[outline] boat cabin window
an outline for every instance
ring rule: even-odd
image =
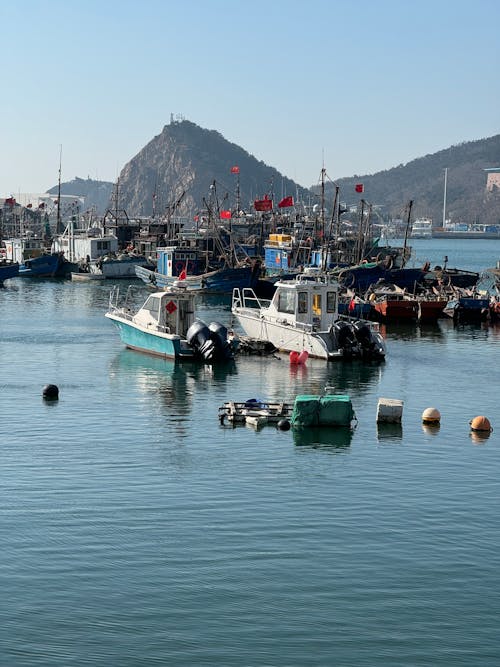
[[[336,311],[337,293],[334,291],[331,291],[327,292],[327,312],[330,313],[335,313]]]
[[[278,301],[278,311],[285,313],[295,313],[295,292],[292,290],[283,290],[279,292]]]
[[[156,319],[159,311],[160,301],[160,297],[150,296],[144,304],[143,309],[149,311]]]
[[[320,316],[322,311],[321,308],[321,294],[317,293],[315,293],[314,295],[313,293],[312,310],[314,315]]]
[[[306,292],[299,292],[298,295],[298,313],[300,314],[304,314],[308,312],[308,293]]]

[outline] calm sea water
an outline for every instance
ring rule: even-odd
[[[165,362],[123,349],[113,325],[104,318],[110,285],[17,280],[0,290],[0,412],[2,420],[0,602],[0,664],[12,667],[195,665],[243,667],[499,665],[500,473],[499,361],[500,326],[454,326],[449,320],[430,327],[386,327],[388,358],[382,365],[309,361],[306,367],[291,369],[286,358],[240,358],[227,369]],[[329,430],[284,433],[272,427],[224,429],[218,425],[217,410],[225,401],[258,398],[293,400],[297,393],[320,393],[327,384],[351,396],[359,424],[353,434]],[[442,263],[446,253],[450,266],[481,270],[500,260],[500,241],[414,241],[415,261]],[[379,396],[404,399],[402,429],[378,429],[374,418]],[[227,304],[210,298],[199,303],[202,316],[230,322]],[[470,436],[469,419],[485,414],[495,429],[486,440]],[[443,414],[440,429],[428,430],[421,425],[422,410],[433,405]],[[41,389],[49,382],[59,385],[60,401],[44,403]]]

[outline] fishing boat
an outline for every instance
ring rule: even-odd
[[[123,301],[121,301],[119,287],[115,287],[110,294],[109,308],[105,315],[109,319],[117,326],[122,342],[129,348],[146,353],[166,358],[193,360],[197,358],[209,363],[228,360],[233,356],[235,342],[229,337],[227,329],[219,322],[211,322],[208,326],[195,316],[194,293],[187,290],[182,281],[162,291],[151,294],[137,311],[131,307],[132,292],[130,286]]]
[[[486,295],[468,294],[462,293],[451,299],[443,310],[444,314],[452,318],[457,323],[476,322],[485,321],[490,316],[490,298]]]
[[[24,277],[37,278],[58,277],[64,274],[63,268],[65,264],[65,259],[63,254],[58,252],[51,252],[46,248],[43,240],[34,236],[27,236],[23,237],[13,238],[3,240],[6,252],[5,255],[7,260],[19,265],[18,272],[19,276]]]
[[[433,237],[433,223],[432,219],[428,218],[418,218],[412,223],[411,227],[410,238],[424,238],[428,239]]]
[[[276,289],[272,300],[259,299],[252,288],[234,289],[232,300],[232,313],[237,319],[246,336],[259,341],[268,342],[279,350],[300,353],[307,352],[309,356],[327,360],[352,358],[375,359],[384,359],[386,351],[385,344],[378,330],[378,324],[346,317],[342,318],[338,312],[339,286],[329,275],[313,269],[306,270],[291,280],[281,280],[276,283]]]
[[[135,271],[136,276],[149,286],[158,289],[166,288],[173,285],[180,277],[188,290],[194,290],[212,293],[231,293],[234,288],[255,287],[260,277],[260,263],[256,261],[238,266],[224,266],[203,272],[202,266],[195,249],[190,250],[171,246],[173,247],[157,248],[157,265],[155,271],[142,266],[136,266]]]

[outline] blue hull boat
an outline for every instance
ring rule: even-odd
[[[368,263],[346,268],[339,273],[339,281],[343,286],[360,292],[364,292],[372,285],[381,280],[388,283],[394,284],[403,289],[414,291],[416,284],[421,283],[425,275],[423,270],[419,268],[390,268],[382,262],[377,263]]]
[[[19,266],[19,275],[23,277],[36,277],[40,278],[49,277],[56,277],[60,269],[62,258],[57,252],[53,254],[45,254],[28,259]]]
[[[258,274],[252,266],[244,266],[246,267],[227,268],[219,269],[215,271],[198,275],[188,276],[182,280],[188,290],[193,291],[202,291],[207,293],[220,294],[230,294],[234,288],[242,289],[248,287],[256,287],[259,278]],[[156,289],[162,289],[173,286],[179,280],[179,276],[169,276],[153,271],[141,266],[137,266],[135,270],[136,276],[142,280],[146,284]]]
[[[466,297],[462,296],[455,299],[450,300],[442,312],[450,317],[456,322],[478,322],[486,320],[489,314],[490,300],[488,297]]]

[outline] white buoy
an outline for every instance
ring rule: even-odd
[[[422,423],[429,425],[435,425],[440,423],[441,417],[439,410],[433,407],[429,407],[424,410],[422,414]]]
[[[377,417],[376,419],[377,423],[401,423],[402,419],[403,405],[403,401],[399,399],[383,398],[379,398],[377,409]]]

